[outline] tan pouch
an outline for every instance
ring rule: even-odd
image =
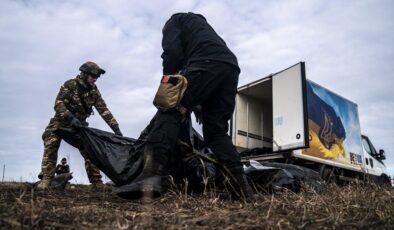
[[[176,74],[178,75],[164,75],[162,79],[159,87],[154,99],[153,103],[158,109],[163,111],[167,111],[171,109],[178,109],[179,104],[185,92],[188,83],[186,77]]]

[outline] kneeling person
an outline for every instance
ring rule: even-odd
[[[67,165],[67,161],[66,158],[62,158],[61,163],[56,166],[56,175],[62,175],[60,174],[70,173],[70,169],[68,163]]]

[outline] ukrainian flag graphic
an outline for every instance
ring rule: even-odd
[[[310,148],[303,151],[303,153],[309,155],[325,159],[335,159],[340,156],[345,157],[346,153],[344,142],[346,138],[346,134],[344,126],[341,119],[332,107],[318,96],[313,90],[310,82],[308,80],[307,85],[308,110],[309,140]]]

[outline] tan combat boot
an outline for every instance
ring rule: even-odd
[[[89,186],[90,191],[103,191],[108,187],[100,180],[96,181],[95,181],[91,183],[90,188]]]

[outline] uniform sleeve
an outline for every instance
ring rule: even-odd
[[[61,87],[59,92],[56,98],[55,104],[54,108],[57,114],[59,114],[61,118],[66,120],[66,118],[72,114],[67,108],[66,105],[67,104],[69,103],[71,96],[71,89],[67,81]]]
[[[97,98],[94,106],[100,115],[108,125],[112,128],[119,125],[118,123],[108,108],[99,91],[97,89]]]
[[[177,17],[171,17],[166,23],[163,29],[163,33],[162,44],[163,52],[161,56],[163,60],[163,75],[170,74],[174,74],[181,70],[184,57],[184,55],[181,37],[181,29],[176,21]]]

